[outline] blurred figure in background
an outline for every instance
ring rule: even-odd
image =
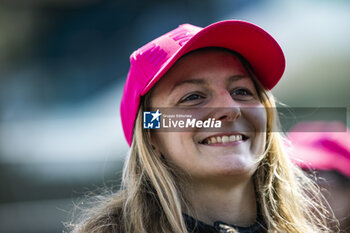
[[[316,170],[316,180],[334,212],[340,223],[342,232],[350,232],[350,131],[341,123],[336,122],[330,123],[324,122],[306,123],[298,123],[288,134],[288,139],[291,141],[293,148],[291,155],[292,160],[302,168],[313,175]]]

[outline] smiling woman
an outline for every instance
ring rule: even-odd
[[[131,64],[123,95],[121,106],[122,123],[126,139],[131,147],[124,168],[122,186],[119,192],[105,199],[100,205],[95,207],[73,227],[73,232],[163,233],[268,232],[334,232],[326,225],[333,217],[327,210],[322,197],[316,186],[285,155],[282,136],[276,129],[278,122],[274,99],[270,92],[282,76],[285,66],[283,53],[276,41],[262,29],[250,23],[232,20],[219,22],[203,29],[187,24],[181,26],[149,43],[133,53],[130,58]],[[167,131],[145,129],[143,123],[144,111],[149,107],[155,108],[188,109],[207,110],[201,119],[215,119],[222,123],[221,132],[215,132],[207,130]]]
[[[266,136],[266,112],[258,111],[263,107],[253,81],[236,55],[232,52],[218,48],[204,48],[188,53],[177,62],[150,91],[150,104],[153,108],[162,107],[172,108],[185,107],[208,108],[212,111],[209,118],[219,119],[222,123],[222,127],[219,133],[202,131],[182,132],[161,132],[154,130],[151,134],[152,143],[157,153],[163,155],[167,161],[172,162],[180,169],[189,174],[191,178],[196,180],[193,184],[211,187],[208,181],[219,182],[226,178],[236,182],[233,178],[226,175],[247,172],[250,178],[256,169],[258,156],[263,154]],[[207,195],[215,198],[215,195]],[[254,190],[251,183],[252,192]],[[209,191],[213,191],[210,187]]]

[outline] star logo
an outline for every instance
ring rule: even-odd
[[[143,112],[143,128],[146,129],[159,129],[161,126],[161,120],[160,120],[162,113],[158,110],[156,111],[149,112],[147,111]]]
[[[153,117],[151,121],[152,123],[156,118],[158,122],[159,120],[159,116],[161,116],[161,113],[159,112],[159,108],[155,113],[151,113],[151,114]]]

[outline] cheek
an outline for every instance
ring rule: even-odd
[[[260,155],[264,152],[266,141],[267,120],[267,116],[265,108],[261,105],[261,106],[250,108],[245,109],[245,116],[251,125],[254,130],[254,141],[252,145],[252,150],[254,154]]]
[[[266,142],[266,133],[264,132],[258,132],[255,137],[255,139],[253,145],[252,150],[255,155],[262,155],[264,153]]]
[[[174,161],[176,164],[177,162],[176,161],[181,161],[186,160],[186,155],[194,149],[192,141],[192,137],[190,133],[186,132],[156,132],[158,133],[154,133],[154,139],[155,145],[156,147],[163,156],[168,160]]]
[[[168,153],[168,151],[172,151],[172,146],[173,148],[174,143],[170,143],[172,140],[171,133],[165,132],[160,132],[154,131],[152,134],[152,141],[156,149],[157,150],[163,155],[167,155]]]
[[[244,115],[244,116],[248,121],[252,128],[254,128],[254,132],[261,133],[266,133],[267,125],[267,116],[266,109],[261,105],[260,107],[260,105],[256,107],[248,107],[243,109],[242,112]]]

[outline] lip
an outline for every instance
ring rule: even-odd
[[[228,146],[237,145],[242,143],[248,140],[249,138],[248,136],[242,133],[238,132],[225,132],[227,133],[222,133],[209,135],[205,137],[198,141],[198,144],[206,146]],[[242,140],[236,141],[230,141],[223,143],[222,142],[216,143],[208,143],[208,140],[213,137],[220,137],[227,136],[229,137],[233,135],[236,135],[234,136],[240,135],[242,136]]]
[[[220,143],[204,144],[200,144],[204,146],[218,147],[233,146],[238,145],[245,142],[246,141],[241,140],[243,141],[237,141],[224,143]]]

